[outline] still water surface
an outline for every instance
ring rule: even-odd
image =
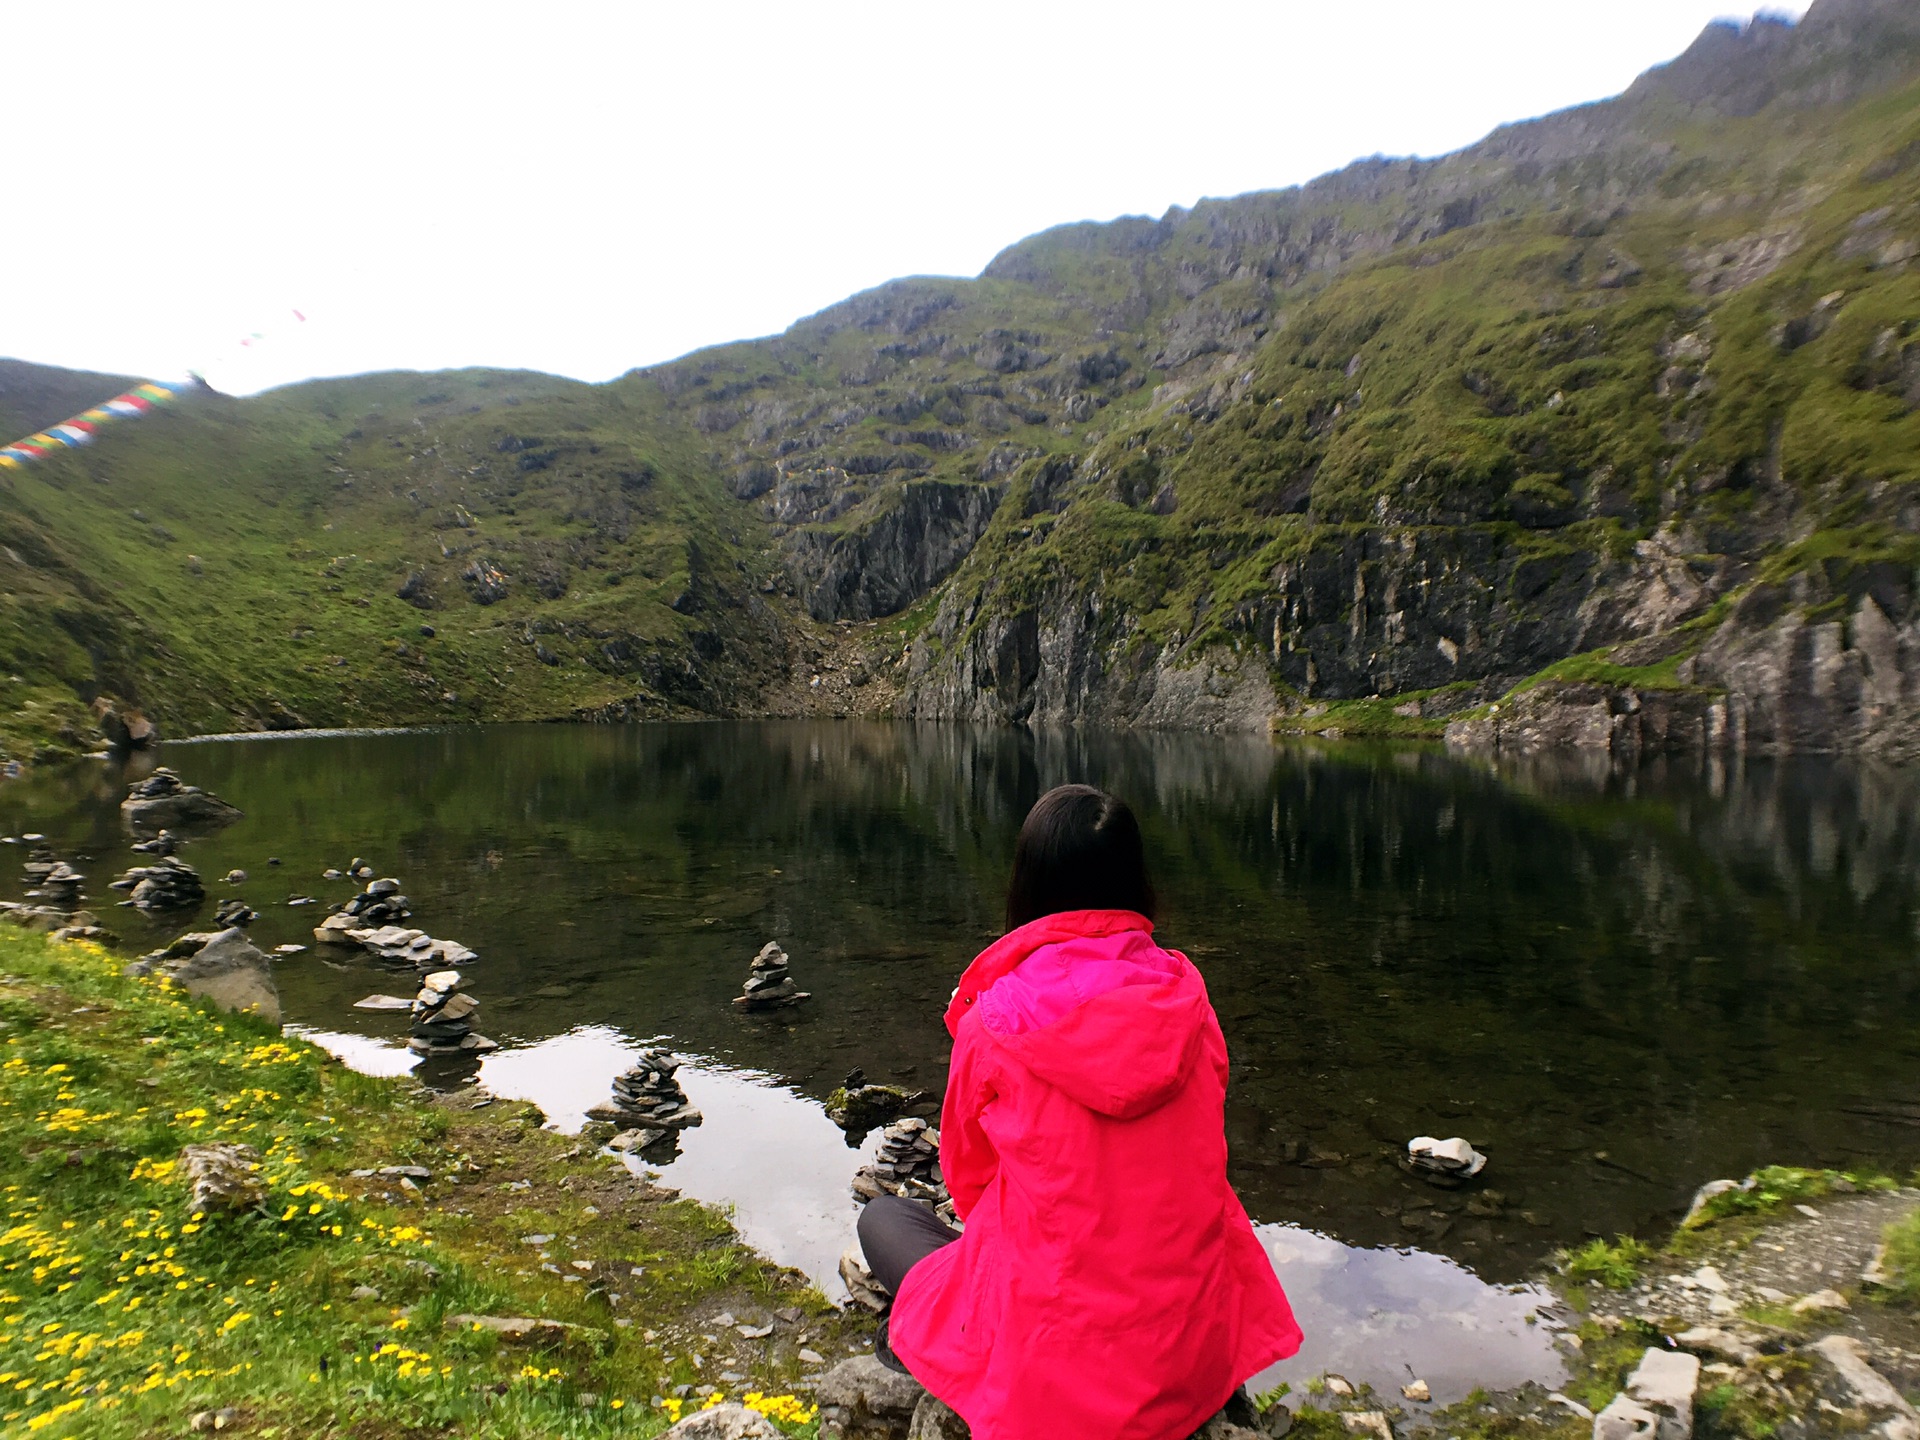
[[[1234,1059],[1227,1118],[1233,1175],[1306,1322],[1311,1346],[1282,1376],[1334,1368],[1384,1384],[1419,1372],[1445,1401],[1470,1383],[1558,1373],[1529,1291],[1508,1289],[1557,1244],[1663,1224],[1701,1181],[1771,1163],[1909,1166],[1920,1158],[1920,1070],[1920,776],[1827,762],[1613,769],[1576,760],[1493,767],[1414,748],[1276,748],[1263,740],[1174,734],[1026,733],[960,727],[784,722],[612,728],[527,727],[173,745],[165,762],[246,810],[243,822],[183,849],[215,894],[238,893],[259,909],[258,943],[306,942],[324,907],[287,908],[292,895],[344,900],[352,887],[320,877],[356,854],[403,881],[420,927],[478,950],[468,974],[485,1032],[503,1044],[479,1076],[496,1093],[527,1096],[572,1127],[637,1045],[662,1038],[688,1057],[685,1088],[707,1117],[663,1175],[688,1193],[734,1205],[749,1240],[828,1285],[853,1219],[845,1184],[861,1160],[819,1106],[848,1069],[937,1092],[944,1078],[943,1002],[967,960],[999,931],[1000,892],[1020,818],[1051,784],[1080,779],[1123,793],[1139,811],[1165,904],[1160,934],[1205,973]],[[97,904],[129,855],[116,808],[128,775],[98,762],[30,776],[0,789],[0,833],[40,830],[83,865]],[[351,1009],[368,991],[407,989],[381,968],[308,952],[278,967],[289,1020],[368,1069],[405,1070],[403,1018]],[[1441,1194],[1401,1174],[1390,1154],[1417,1134],[1464,1135],[1489,1154],[1496,1204]],[[760,944],[778,938],[812,1002],[770,1019],[730,1007]],[[107,909],[131,949],[171,936],[205,914],[156,923]]]

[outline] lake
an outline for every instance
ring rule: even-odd
[[[357,856],[404,883],[418,926],[480,952],[466,973],[485,1033],[501,1043],[479,1080],[575,1127],[639,1043],[663,1040],[685,1056],[684,1085],[708,1120],[657,1173],[689,1194],[733,1205],[747,1239],[837,1291],[832,1264],[852,1233],[847,1181],[861,1160],[819,1105],[848,1071],[939,1092],[948,1043],[939,1015],[961,969],[1000,929],[1001,892],[1020,818],[1040,792],[1072,779],[1117,791],[1139,812],[1164,907],[1159,934],[1204,972],[1231,1049],[1230,1171],[1303,1313],[1312,1344],[1287,1374],[1333,1366],[1370,1379],[1388,1348],[1447,1399],[1473,1382],[1558,1374],[1534,1291],[1514,1288],[1554,1247],[1670,1224],[1700,1182],[1770,1163],[1908,1168],[1919,1160],[1920,776],[1840,762],[1661,763],[1629,770],[1581,757],[1490,764],[1419,747],[1276,746],[1262,738],[1165,733],[1040,732],[830,721],[489,729],[216,741],[167,746],[164,762],[245,810],[244,820],[181,850],[211,891],[203,909],[159,923],[111,906],[107,881],[132,863],[116,804],[151,759],[42,770],[0,787],[0,832],[42,832],[87,874],[94,907],[134,952],[194,926],[229,892],[259,908],[257,943],[308,942],[325,906],[356,888],[321,876]],[[384,968],[313,949],[277,967],[289,1022],[368,1070],[405,1071],[404,1017],[353,1010],[363,994],[409,988]],[[1465,1136],[1490,1157],[1486,1196],[1438,1192],[1400,1172],[1392,1157],[1415,1135]],[[753,954],[770,938],[787,948],[808,1004],[767,1018],[732,1008]]]

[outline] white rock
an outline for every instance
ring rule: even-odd
[[[1661,1418],[1651,1410],[1635,1401],[1623,1390],[1594,1418],[1593,1440],[1657,1440]]]
[[[1833,1370],[1837,1390],[1847,1408],[1868,1410],[1885,1416],[1867,1432],[1881,1440],[1920,1440],[1920,1417],[1900,1393],[1867,1362],[1865,1348],[1856,1338],[1834,1335],[1806,1347],[1806,1351],[1821,1358]]]
[[[761,1415],[738,1404],[725,1404],[698,1411],[676,1424],[663,1434],[660,1440],[782,1440],[781,1433]]]
[[[1722,1179],[1707,1182],[1696,1191],[1682,1224],[1687,1226],[1699,1218],[1711,1200],[1730,1191],[1748,1188],[1746,1184],[1731,1180]]]
[[[1807,1295],[1792,1304],[1791,1312],[1795,1314],[1805,1314],[1824,1311],[1844,1311],[1850,1309],[1850,1303],[1845,1296],[1832,1289],[1823,1289]]]
[[[1595,1419],[1594,1440],[1690,1440],[1693,1424],[1693,1397],[1702,1367],[1698,1357],[1682,1352],[1648,1349],[1627,1381],[1626,1388]]]
[[[1371,1436],[1376,1440],[1394,1440],[1394,1434],[1389,1417],[1384,1412],[1376,1411],[1344,1413],[1341,1417],[1349,1433],[1358,1435]]]
[[[1718,1294],[1728,1294],[1729,1285],[1713,1265],[1703,1265],[1689,1277],[1696,1286]]]
[[[1419,1136],[1408,1142],[1407,1151],[1410,1161],[1417,1166],[1445,1173],[1470,1176],[1477,1175],[1486,1165],[1486,1157],[1475,1150],[1464,1138],[1456,1137],[1442,1140],[1429,1136]]]
[[[1561,1405],[1581,1419],[1590,1421],[1594,1419],[1594,1412],[1584,1405],[1557,1391],[1548,1393],[1548,1401]]]

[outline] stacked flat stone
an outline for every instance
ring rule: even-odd
[[[385,963],[398,967],[406,966],[424,972],[456,967],[474,962],[479,958],[476,952],[458,942],[437,939],[420,930],[390,925],[364,928],[359,920],[344,913],[331,916],[314,930],[315,938],[324,944],[362,947]]]
[[[411,1007],[409,1049],[425,1055],[477,1054],[497,1049],[496,1043],[474,1031],[472,1018],[479,1007],[479,1001],[458,989],[463,978],[457,970],[444,970],[427,975]]]
[[[216,907],[215,916],[219,928],[246,928],[259,918],[257,912],[243,901],[236,898],[223,901]]]
[[[354,928],[371,928],[396,924],[411,917],[410,903],[397,879],[383,878],[370,881],[362,892],[352,897],[337,913],[355,919],[360,923]]]
[[[852,1183],[853,1195],[862,1205],[884,1193],[930,1204],[943,1219],[956,1224],[952,1204],[939,1164],[939,1132],[921,1118],[907,1118],[886,1126],[874,1161],[856,1171]]]
[[[790,977],[788,956],[776,941],[769,941],[754,958],[741,996],[735,998],[733,1004],[747,1010],[769,1009],[793,1005],[811,997],[808,993],[799,991]]]
[[[120,903],[146,912],[187,908],[197,905],[205,896],[205,889],[196,871],[184,862],[170,855],[149,866],[132,868],[112,884],[113,889],[132,891],[131,898]]]
[[[681,1062],[670,1051],[657,1046],[641,1051],[634,1065],[614,1080],[612,1100],[587,1111],[588,1119],[613,1123],[624,1132],[636,1130],[666,1132],[703,1124],[703,1115],[692,1106],[674,1074]]]
[[[43,848],[36,848],[23,869],[29,886],[27,897],[61,909],[73,909],[79,905],[84,876]]]
[[[163,828],[153,838],[134,843],[130,848],[136,853],[148,854],[160,856],[172,856],[181,844],[172,831]]]

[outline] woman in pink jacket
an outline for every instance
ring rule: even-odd
[[[955,1233],[923,1206],[886,1196],[871,1202],[859,1221],[859,1236],[873,1274],[897,1296],[880,1347],[967,1421],[978,1440],[1181,1440],[1221,1408],[1246,1378],[1297,1351],[1303,1338],[1269,1262],[1226,1178],[1224,1041],[1200,975],[1184,956],[1153,943],[1154,902],[1137,822],[1125,804],[1089,786],[1062,786],[1040,798],[1019,834],[1008,898],[1008,931],[966,970],[945,1017],[954,1045],[941,1129],[941,1166],[965,1232]]]

